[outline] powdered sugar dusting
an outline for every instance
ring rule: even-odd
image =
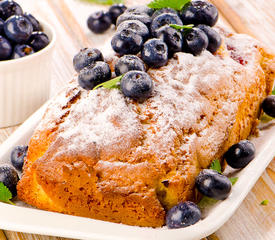
[[[133,162],[138,161],[146,161],[146,158],[141,160],[139,156],[148,154],[153,155],[156,159],[165,161],[171,157],[171,152],[176,150],[183,159],[186,152],[190,151],[190,144],[196,142],[198,155],[203,159],[206,155],[210,159],[216,154],[220,146],[226,138],[227,131],[235,117],[236,111],[244,94],[240,89],[247,89],[254,79],[245,77],[249,74],[254,74],[253,66],[258,42],[244,35],[230,35],[225,41],[225,48],[222,55],[214,55],[207,51],[196,57],[187,53],[178,53],[174,58],[170,60],[168,65],[157,70],[153,69],[147,71],[154,81],[154,91],[153,96],[142,104],[138,104],[131,100],[124,97],[118,89],[100,89],[93,91],[82,90],[74,81],[70,87],[75,89],[72,95],[80,91],[80,98],[68,109],[62,108],[68,100],[64,93],[57,98],[44,119],[42,126],[46,126],[50,122],[68,111],[68,115],[58,128],[58,138],[67,143],[58,151],[86,152],[94,144],[99,155],[99,160],[103,157],[112,161],[118,160],[123,162],[123,156],[132,156]],[[208,144],[212,144],[206,153],[203,146]],[[184,135],[183,139],[178,137]]]

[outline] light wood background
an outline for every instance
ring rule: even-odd
[[[79,49],[86,46],[95,46],[109,44],[110,36],[113,32],[113,29],[102,35],[94,35],[86,28],[86,19],[95,7],[77,0],[18,0],[26,12],[28,11],[52,24],[55,28],[57,33],[57,44],[53,59],[53,65],[51,94],[54,94],[71,79],[71,77],[74,72],[72,65],[72,59]],[[271,240],[275,239],[275,158],[268,167],[232,218],[214,234],[206,238],[209,240]],[[231,29],[237,32],[250,34],[263,42],[275,52],[275,0],[211,0],[220,9],[220,20]],[[0,230],[0,240],[32,240],[55,240],[64,238],[36,235]],[[0,143],[4,141],[17,127],[0,129]],[[126,1],[126,4],[141,4],[146,1],[141,0],[137,1]],[[267,206],[260,205],[261,201],[268,198],[269,202]],[[104,9],[104,6],[98,6],[98,9]]]

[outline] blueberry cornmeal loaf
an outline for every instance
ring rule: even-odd
[[[164,225],[166,210],[180,202],[194,199],[194,188],[195,178],[202,168],[207,168],[213,159],[221,157],[230,146],[249,136],[257,124],[262,100],[271,92],[274,78],[274,57],[265,51],[259,42],[245,35],[233,34],[220,30],[224,42],[216,54],[205,51],[198,57],[188,53],[176,53],[166,66],[148,71],[154,83],[154,90],[152,96],[141,104],[126,97],[117,89],[100,89],[89,91],[80,88],[75,80],[52,101],[41,122],[35,131],[30,141],[22,178],[17,186],[19,198],[29,204],[42,209],[114,222],[140,226],[157,227]],[[115,56],[112,61],[117,61]]]

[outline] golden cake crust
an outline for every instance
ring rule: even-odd
[[[53,100],[30,141],[22,178],[17,186],[19,198],[31,205],[43,209],[132,225],[155,227],[163,226],[165,219],[165,211],[181,201],[194,199],[194,180],[202,168],[207,168],[213,159],[220,158],[231,145],[248,137],[257,123],[261,102],[271,91],[274,78],[274,57],[266,52],[257,41],[247,36],[227,33],[220,29],[224,39],[223,45],[215,55],[205,50],[198,58],[186,53],[179,53],[163,68],[147,71],[155,82],[153,97],[141,104],[124,97],[118,89],[100,89],[93,91],[86,91],[80,88],[75,80]]]

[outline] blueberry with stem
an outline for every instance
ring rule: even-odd
[[[120,87],[123,94],[127,97],[132,98],[140,102],[144,101],[145,100],[151,96],[153,89],[153,82],[149,75],[147,73],[140,71],[130,71],[124,75],[121,80]]]
[[[163,66],[167,64],[168,60],[168,48],[167,46],[162,40],[158,39],[149,39],[144,45],[141,52],[141,57],[144,62],[149,66],[153,68],[158,68]]]
[[[12,59],[16,59],[20,58],[33,54],[34,52],[33,48],[31,46],[24,44],[17,44],[14,48],[13,54],[12,55]]]
[[[111,41],[112,49],[120,55],[131,54],[137,54],[141,49],[143,44],[143,40],[142,36],[141,36],[132,30],[130,29],[125,29],[119,32],[114,35]]]
[[[207,48],[208,44],[208,38],[207,36],[201,29],[197,28],[193,28],[184,32],[183,37],[183,51],[186,52],[191,53],[196,56],[199,55]]]
[[[182,20],[185,25],[190,24],[198,25],[199,24],[204,24],[212,27],[213,26],[215,25],[218,19],[218,11],[216,7],[212,4],[208,2],[204,1],[193,1],[183,9],[180,15]]]

